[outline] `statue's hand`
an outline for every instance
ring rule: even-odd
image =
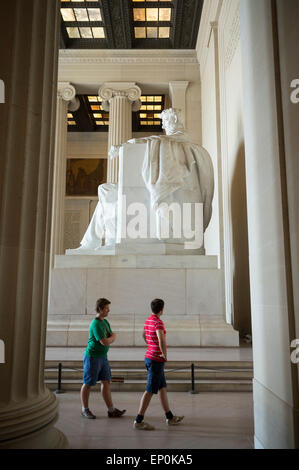
[[[110,159],[114,159],[115,158],[119,155],[119,151],[121,146],[111,146],[109,153],[109,155]]]

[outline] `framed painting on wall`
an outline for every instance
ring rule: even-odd
[[[66,183],[66,196],[98,196],[98,186],[106,182],[107,168],[107,159],[83,158],[67,158]]]

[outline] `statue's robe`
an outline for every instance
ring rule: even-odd
[[[186,135],[180,131],[167,136],[153,136],[137,139],[132,139],[127,142],[133,144],[146,143],[146,150],[142,170],[142,175],[146,186],[150,194],[152,208],[158,209],[160,204],[164,202],[170,204],[177,201],[181,203],[188,202],[198,202],[203,204],[203,227],[205,231],[209,224],[212,213],[212,203],[214,192],[214,176],[212,160],[208,152],[201,146],[191,143]],[[99,201],[87,230],[81,242],[81,247],[88,249],[99,249],[102,245],[102,238],[106,236],[105,245],[114,244],[115,239],[117,204],[117,185],[107,183],[99,186],[98,192],[99,196]],[[112,154],[117,154],[114,147]]]
[[[178,132],[169,136],[152,136],[142,139],[133,139],[128,142],[142,143],[146,143],[147,147],[143,165],[142,174],[145,184],[149,191],[151,196],[151,204],[154,209],[161,203],[169,200],[169,196],[179,189],[185,187],[186,178],[194,186],[188,189],[195,190],[198,183],[200,195],[198,202],[203,202],[203,214],[204,230],[208,227],[212,213],[212,203],[214,192],[214,176],[212,160],[208,152],[202,147],[196,144],[190,143],[185,133]],[[190,178],[192,171],[196,170],[196,177]]]

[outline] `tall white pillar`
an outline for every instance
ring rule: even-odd
[[[183,119],[184,127],[186,127],[186,93],[189,83],[188,81],[172,81],[174,82],[169,82],[169,92],[171,100],[172,106],[172,108],[180,109],[182,114]]]
[[[78,98],[76,98],[76,91],[73,85],[67,82],[58,82],[57,98],[56,121],[55,152],[54,169],[53,215],[51,252],[52,265],[55,254],[64,254],[64,214],[66,185],[66,165],[67,143],[67,111],[76,111],[80,105]]]
[[[113,83],[105,83],[99,90],[99,95],[103,101],[103,106],[105,110],[109,111],[109,125],[108,146],[108,159],[107,182],[114,183],[118,183],[118,157],[111,159],[109,157],[109,153],[111,146],[117,146],[123,144],[132,137],[132,110],[137,111],[141,104],[139,100],[141,94],[141,90],[135,83],[119,82]]]
[[[245,136],[249,250],[254,370],[253,384],[255,443],[257,448],[278,449],[299,448],[299,409],[298,366],[291,361],[291,342],[296,338],[295,317],[294,297],[298,290],[298,284],[292,278],[298,268],[298,244],[296,248],[296,232],[290,233],[290,227],[295,227],[298,220],[298,179],[291,181],[298,168],[298,115],[290,100],[291,71],[298,70],[297,54],[299,9],[298,1],[241,0],[240,7],[242,52],[243,56],[244,123]],[[288,76],[289,84],[283,82]]]
[[[1,105],[0,120],[0,153],[2,160],[0,179],[1,196],[0,217],[0,336],[5,346],[5,363],[0,365],[1,384],[0,389],[0,448],[59,448],[65,445],[64,435],[53,427],[57,417],[57,399],[44,385],[44,367],[49,265],[51,213],[53,178],[57,72],[60,22],[58,0],[11,0],[0,5],[0,19],[1,39],[0,43],[1,75],[6,87],[6,103]]]

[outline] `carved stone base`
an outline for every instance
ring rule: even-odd
[[[116,346],[138,346],[143,344],[142,333],[144,321],[150,313],[150,301],[156,297],[165,299],[165,310],[163,316],[167,330],[167,342],[169,346],[239,346],[239,333],[226,323],[224,317],[221,272],[217,267],[217,257],[209,256],[134,255],[130,254],[116,256],[56,256],[55,267],[52,271],[47,337],[47,346],[87,346],[89,324],[94,316],[95,303],[98,298],[105,297],[111,301],[111,311],[109,318],[112,328],[117,334]]]

